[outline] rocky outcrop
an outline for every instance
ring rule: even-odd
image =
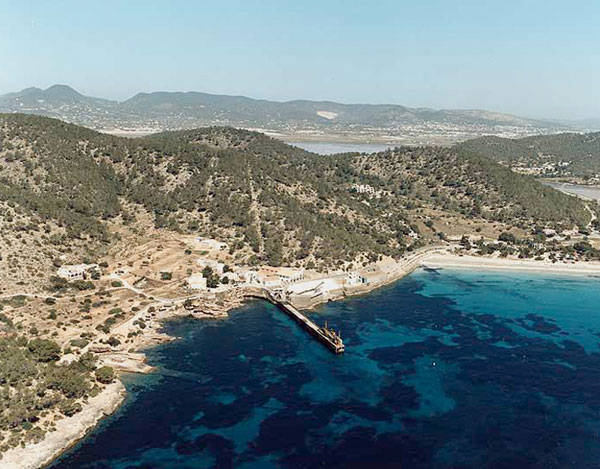
[[[155,369],[146,363],[146,357],[144,353],[124,352],[114,352],[106,354],[101,357],[101,364],[112,367],[114,369],[121,372],[138,373],[150,373]]]

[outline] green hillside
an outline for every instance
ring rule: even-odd
[[[491,158],[496,161],[511,165],[519,164],[527,166],[538,166],[550,163],[561,164],[552,175],[559,176],[571,176],[587,178],[597,176],[600,172],[600,133],[579,134],[573,133],[563,133],[563,134],[528,137],[520,139],[508,139],[497,137],[484,137],[471,140],[457,145],[460,148],[479,153]]]
[[[154,228],[226,238],[247,262],[333,266],[339,263],[385,254],[396,256],[409,248],[443,237],[445,228],[459,220],[473,220],[504,230],[497,222],[529,230],[536,226],[586,226],[591,216],[581,201],[541,185],[530,177],[516,174],[486,158],[461,148],[422,147],[402,148],[371,155],[351,154],[320,157],[257,133],[224,127],[165,133],[135,140],[110,136],[48,118],[25,115],[0,115],[0,224],[13,249],[27,241],[44,247],[46,258],[71,249],[92,253],[115,240],[114,226],[128,228],[150,218]],[[358,194],[353,188],[353,184],[370,185],[377,194]],[[14,252],[11,266],[18,264]]]

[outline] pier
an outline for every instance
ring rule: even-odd
[[[328,329],[326,325],[322,327],[317,326],[313,321],[299,311],[289,303],[285,302],[274,301],[274,303],[291,317],[314,337],[320,342],[336,354],[341,354],[346,350],[340,335],[332,330]]]
[[[322,344],[335,354],[341,354],[346,350],[340,334],[328,328],[326,323],[325,327],[320,327],[313,321],[288,302],[282,292],[269,290],[262,288],[245,288],[244,296],[264,299],[274,304],[283,311]]]

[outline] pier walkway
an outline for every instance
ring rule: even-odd
[[[286,302],[276,302],[277,306],[284,311],[319,341],[334,353],[339,354],[346,350],[340,335],[331,330],[326,327],[320,327],[290,304]]]
[[[245,288],[245,296],[264,299],[274,304],[288,315],[322,344],[335,354],[340,354],[345,351],[345,347],[339,333],[334,332],[326,327],[320,327],[313,321],[284,299],[283,292],[275,291],[271,291],[264,288]]]

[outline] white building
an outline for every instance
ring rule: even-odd
[[[207,287],[207,280],[200,274],[194,274],[186,279],[187,288],[193,290],[205,290]]]
[[[211,251],[218,251],[216,252],[224,251],[228,249],[228,245],[226,243],[218,241],[214,239],[198,237],[196,240],[198,243],[198,249],[202,250]]]
[[[281,286],[282,282],[280,278],[276,276],[267,276],[263,277],[260,279],[260,283],[266,288],[276,288]]]
[[[247,284],[255,285],[259,285],[266,288],[276,288],[282,286],[282,280],[278,277],[270,272],[266,272],[262,269],[258,270],[260,271],[249,270],[242,272],[241,276]]]
[[[277,268],[268,266],[260,269],[259,273],[268,276],[274,276],[280,279],[283,284],[287,284],[294,283],[300,281],[304,279],[304,269],[296,269],[285,267],[281,267]]]
[[[368,284],[368,280],[357,272],[356,271],[352,271],[350,272],[349,272],[346,278],[346,284],[350,286],[354,286],[364,284]]]
[[[366,184],[358,184],[354,183],[351,188],[356,192],[360,193],[375,194],[375,189],[373,186]]]
[[[258,276],[258,272],[254,270],[244,270],[240,271],[240,276],[246,283],[251,284],[259,284],[260,280]]]
[[[298,282],[304,280],[304,270],[284,267],[274,267],[266,266],[261,268],[257,271],[253,270],[248,270],[241,272],[241,276],[247,283],[260,285],[269,288],[273,288]]]
[[[57,271],[57,275],[68,280],[77,280],[86,278],[88,273],[92,273],[90,272],[99,268],[97,264],[79,264],[77,265],[68,265],[60,267]]]
[[[217,260],[208,259],[204,259],[202,258],[197,260],[197,264],[202,268],[206,267],[210,267],[212,270],[220,275],[222,275],[224,271],[225,265],[224,263],[216,261]]]
[[[300,297],[311,298],[321,295],[328,295],[335,292],[339,292],[343,290],[344,277],[340,277],[334,278],[331,277],[327,278],[323,278],[303,281],[295,283],[286,287],[286,293],[291,296],[296,298]]]

